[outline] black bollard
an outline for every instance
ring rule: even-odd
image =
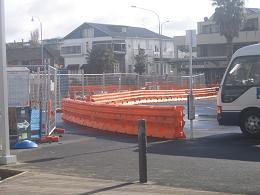
[[[146,132],[145,121],[146,120],[142,119],[138,121],[138,137],[139,155],[139,179],[140,183],[146,183],[147,181],[147,159],[146,155],[147,145]]]

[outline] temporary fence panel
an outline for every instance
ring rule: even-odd
[[[8,106],[11,107],[22,107],[29,106],[29,77],[30,73],[29,69],[28,69],[24,67],[8,67],[7,69],[8,89]]]
[[[47,122],[47,134],[49,135],[53,132],[56,127],[56,106],[57,98],[56,100],[57,88],[57,73],[56,69],[50,66],[49,65],[48,72],[47,91],[47,110],[46,114]]]
[[[159,90],[171,90],[175,89],[188,88],[189,77],[180,75],[176,76],[172,75],[138,75],[134,73],[123,73],[89,74],[65,74],[60,70],[57,76],[57,107],[61,109],[61,102],[63,98],[68,97],[79,99],[84,99],[89,95],[107,93],[123,91],[142,89]],[[202,73],[198,75],[193,75],[194,88],[205,87],[205,77]]]

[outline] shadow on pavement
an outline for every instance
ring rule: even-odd
[[[132,146],[128,147],[123,147],[106,150],[104,150],[89,152],[81,153],[70,155],[69,155],[58,157],[45,158],[33,160],[27,161],[22,162],[24,163],[36,163],[52,161],[57,160],[63,159],[76,157],[88,155],[97,154],[106,153],[114,151],[125,150],[132,149],[136,149],[136,146]]]
[[[116,185],[109,187],[107,187],[95,190],[80,194],[81,195],[89,195],[96,194],[98,193],[107,191],[120,188],[126,186],[134,184],[132,183],[123,183],[121,184]]]
[[[245,138],[242,134],[238,133],[225,133],[223,134],[213,135],[195,139],[194,140],[176,141],[170,141],[159,143],[152,143],[148,145],[148,153],[163,155],[168,155],[181,156],[192,157],[209,158],[220,159],[235,160],[256,162],[260,162],[260,140],[249,139]]]

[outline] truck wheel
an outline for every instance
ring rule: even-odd
[[[252,138],[260,138],[260,114],[259,110],[248,110],[243,114],[241,118],[240,125],[241,130],[245,136]]]

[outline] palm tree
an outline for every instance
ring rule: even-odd
[[[213,19],[219,27],[220,29],[220,36],[224,35],[226,39],[227,43],[227,57],[231,57],[233,53],[233,41],[234,37],[238,37],[240,29],[242,25],[245,20],[244,4],[244,0],[211,0],[213,1],[212,5],[216,7],[215,12],[213,16]]]

